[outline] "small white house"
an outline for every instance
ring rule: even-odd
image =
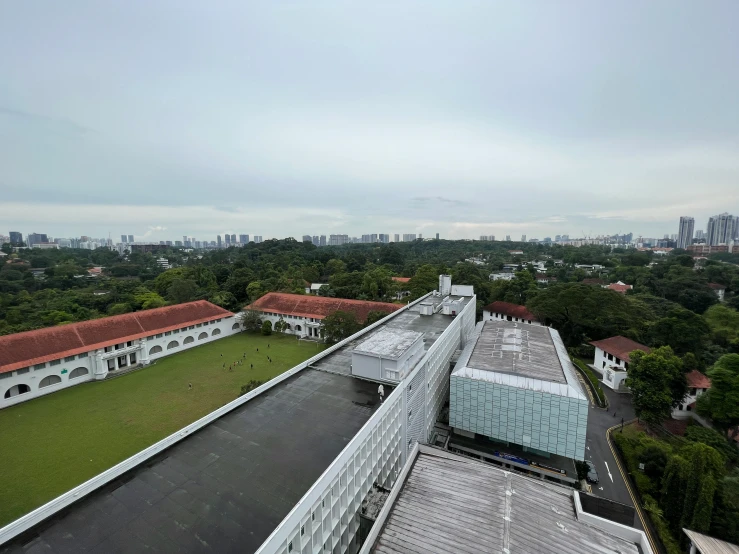
[[[305,293],[308,294],[312,294],[317,295],[319,292],[320,288],[325,286],[329,286],[328,283],[310,283],[309,285],[305,287]]]
[[[713,291],[716,295],[720,303],[724,301],[726,286],[716,283],[709,283],[708,285]]]
[[[594,366],[602,375],[604,384],[613,390],[620,391],[628,390],[623,382],[627,377],[627,372],[630,361],[630,352],[640,350],[647,353],[651,351],[648,347],[637,342],[622,336],[615,336],[598,341],[594,341],[590,343],[595,347]]]
[[[688,418],[694,415],[696,403],[699,397],[710,389],[711,385],[710,379],[705,375],[696,370],[693,370],[685,376],[688,384],[688,392],[679,406],[673,409],[672,417],[677,419],[684,418]]]

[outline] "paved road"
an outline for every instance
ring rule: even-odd
[[[595,465],[601,482],[593,485],[593,494],[631,506],[634,504],[606,439],[606,433],[607,429],[620,423],[622,417],[626,422],[635,417],[629,394],[618,394],[603,385],[603,390],[608,398],[610,406],[609,410],[603,410],[591,405],[588,422],[588,429],[586,439],[586,458],[591,460]],[[636,517],[636,524],[641,528],[640,523]]]

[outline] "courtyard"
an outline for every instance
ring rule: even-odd
[[[241,333],[160,360],[148,367],[101,382],[86,383],[0,410],[0,465],[3,469],[0,479],[0,527],[43,504],[238,397],[241,386],[252,380],[267,381],[320,352],[325,346],[282,335],[263,336],[249,333]],[[244,362],[229,371],[230,364],[242,358]]]

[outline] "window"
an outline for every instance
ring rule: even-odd
[[[73,370],[69,375],[70,380],[84,376],[88,374],[88,372],[87,368],[83,367],[78,367]]]
[[[125,347],[124,343],[120,343],[115,345],[115,350],[119,350]]]
[[[84,353],[82,353],[78,355],[78,358],[86,358],[88,357],[88,353],[86,352]]]
[[[164,336],[169,336],[173,333],[170,331],[166,332],[165,331]]]
[[[609,353],[608,355],[608,359],[609,361],[613,361],[613,355]]]
[[[41,380],[39,384],[39,388],[42,388],[61,383],[61,378],[56,375],[50,375]]]
[[[126,346],[129,347],[133,346],[133,341],[127,341]]]
[[[25,384],[20,384],[12,387],[5,392],[4,397],[6,399],[19,395],[31,392],[30,391],[30,387]]]
[[[149,351],[149,355],[151,355],[159,353],[163,350],[161,346],[153,346]]]
[[[174,329],[172,333],[175,334],[177,334],[181,331],[178,329]]]
[[[617,356],[615,359],[616,364],[619,365],[620,365],[621,361]]]
[[[208,336],[207,332],[203,332],[199,334],[198,339],[198,340],[202,340],[208,338]]]
[[[34,365],[34,370],[37,370],[42,369],[46,367],[46,363],[40,363],[42,364],[38,364]],[[21,372],[19,369],[18,373],[20,374]]]
[[[25,368],[21,368],[16,371],[16,374],[19,375],[28,373],[31,370],[27,367]]]
[[[153,340],[155,337],[155,335],[154,335],[147,337],[147,340]]]
[[[132,365],[136,363],[136,355],[135,353],[131,353],[129,356],[129,363]]]
[[[190,336],[189,336],[184,339],[183,344],[188,344],[194,342],[194,337]]]
[[[62,360],[60,359],[56,359],[58,360],[53,360],[48,364],[51,366],[53,366],[60,365]]]
[[[696,388],[691,388],[690,390],[690,394],[691,396],[695,396],[696,394]]]
[[[118,365],[120,368],[125,367],[129,364],[127,362],[127,358],[125,355],[123,356],[118,357]]]
[[[170,341],[172,342],[168,343],[167,348],[168,350],[171,349],[178,347],[179,347],[179,343],[176,341]]]
[[[65,362],[69,362],[74,360],[75,358],[75,356],[68,356],[70,357],[65,357],[64,360]]]
[[[198,323],[197,325],[196,323],[196,327],[198,327],[198,328],[202,326],[202,323]]]
[[[111,358],[112,359],[108,359],[107,362],[108,370],[111,371],[116,369],[115,363],[115,359]]]
[[[108,346],[104,347],[104,352],[106,352],[107,353],[112,351],[112,347],[111,346]]]
[[[156,334],[155,337],[156,338],[161,338],[163,336],[160,332],[160,334]]]
[[[14,372],[6,372],[4,373],[0,373],[0,379],[4,379],[12,377],[13,373]]]

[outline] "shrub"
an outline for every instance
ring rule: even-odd
[[[242,396],[255,389],[262,385],[264,381],[254,380],[250,380],[248,383],[242,386],[240,392],[239,396]]]
[[[262,335],[268,336],[272,334],[272,325],[270,321],[264,321],[261,327],[261,331]]]

